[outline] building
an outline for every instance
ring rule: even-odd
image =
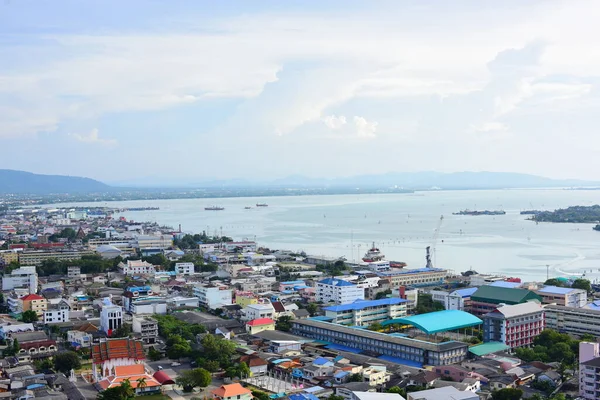
[[[175,296],[177,297],[168,298],[167,301],[167,305],[174,308],[187,307],[198,308],[199,304],[199,299],[196,297],[189,297]]]
[[[500,304],[511,305],[523,303],[532,300],[536,300],[541,303],[541,297],[535,293],[527,289],[509,288],[488,285],[479,287],[471,296],[471,302],[470,306],[466,311],[480,317],[496,309]]]
[[[256,242],[252,241],[242,241],[240,242],[224,242],[222,245],[223,250],[227,252],[234,252],[236,251],[245,253],[248,252],[256,252],[257,248]]]
[[[232,384],[224,385],[212,391],[212,398],[220,400],[252,400],[253,398],[252,392],[248,389],[244,388],[240,383],[234,383]]]
[[[12,339],[17,340],[20,347],[19,354],[40,355],[52,355],[48,353],[57,352],[57,347],[56,342],[48,337],[44,331],[35,331],[33,332],[15,333],[12,335]]]
[[[113,331],[119,328],[123,325],[123,310],[121,306],[116,305],[112,303],[110,299],[106,298],[103,301],[103,303],[100,315],[100,329],[104,332],[109,336],[111,336]]]
[[[34,328],[33,324],[29,323],[19,323],[21,324],[4,325],[0,326],[0,339],[4,340],[11,339],[14,333],[33,332]]]
[[[243,309],[244,319],[249,320],[259,319],[264,318],[271,318],[271,319],[275,318],[275,309],[271,303],[264,303],[262,304],[251,304],[247,306]]]
[[[146,274],[155,274],[155,266],[145,261],[137,260],[127,260],[126,263],[120,262],[118,267],[123,274],[130,276]]]
[[[160,393],[161,385],[157,378],[149,374],[145,369],[144,364],[130,364],[132,365],[114,366],[110,372],[110,375],[105,375],[97,384],[100,388],[101,392],[110,388],[119,387],[127,378],[137,397],[141,397],[145,395]],[[140,383],[143,378],[144,385],[141,385]]]
[[[587,294],[586,290],[553,286],[544,286],[543,288],[533,291],[542,297],[542,304],[554,304],[563,306],[579,308],[584,307],[587,303]]]
[[[140,235],[135,238],[132,242],[133,247],[137,248],[143,253],[161,252],[166,249],[173,246],[173,237],[170,235],[150,236]]]
[[[195,272],[195,268],[194,263],[190,262],[180,262],[175,264],[175,270],[177,274],[184,275],[190,275],[194,273]]]
[[[132,247],[130,240],[126,239],[90,239],[88,242],[88,248],[95,250],[101,246],[111,246],[121,250],[127,249]]]
[[[251,334],[253,334],[267,330],[275,330],[275,321],[269,318],[259,318],[261,319],[256,319],[246,322],[246,331]]]
[[[391,374],[387,372],[387,368],[383,365],[372,365],[362,370],[361,374],[364,382],[366,382],[371,386],[379,386],[389,382]]]
[[[92,373],[95,380],[98,381],[113,374],[115,366],[124,366],[138,364],[145,359],[143,346],[141,341],[129,338],[119,338],[111,339],[101,338],[98,342],[93,344],[91,348],[91,356],[93,364],[92,369]]]
[[[22,308],[22,312],[31,310],[35,312],[39,316],[37,317],[42,317],[48,306],[47,300],[43,297],[36,294],[30,294],[21,298]]]
[[[493,311],[483,316],[484,326],[484,333],[483,338],[484,342],[501,342],[513,349],[519,347],[523,347],[532,345],[535,338],[544,330],[545,326],[544,310],[540,304],[533,301],[519,304],[500,306]]]
[[[461,391],[456,388],[452,386],[447,386],[439,388],[431,389],[415,392],[407,393],[407,400],[476,400],[480,400],[479,395],[471,391]]]
[[[50,324],[68,322],[70,319],[70,308],[60,305],[55,308],[49,309],[43,312],[43,322],[46,324]]]
[[[37,266],[41,265],[43,261],[53,259],[59,261],[67,261],[80,260],[82,256],[91,255],[95,253],[90,250],[83,250],[79,251],[75,250],[52,250],[48,251],[23,251],[19,253],[19,263],[22,265],[33,265]]]
[[[0,251],[0,265],[3,261],[4,265],[8,265],[12,262],[18,262],[18,256],[19,258],[18,252],[15,248],[14,250],[4,250]]]
[[[150,286],[134,286],[126,288],[126,289],[123,295],[123,306],[125,311],[134,314],[167,314],[167,301],[165,297],[155,294],[152,290]]]
[[[447,275],[447,270],[436,268],[423,268],[421,269],[403,269],[396,271],[388,271],[378,272],[378,275],[382,278],[388,279],[392,288],[397,288],[401,286],[414,286],[418,287],[425,286],[434,286],[443,283]]]
[[[143,343],[148,344],[154,344],[158,337],[158,325],[157,321],[149,317],[145,316],[134,316],[132,322],[132,332],[140,334]]]
[[[13,290],[19,288],[26,288],[32,294],[37,293],[38,289],[38,277],[35,266],[25,266],[14,270],[8,274],[4,274],[2,278],[2,290],[4,291]]]
[[[251,304],[258,304],[258,300],[257,296],[253,293],[249,292],[236,292],[235,295],[235,304],[242,306],[240,307],[245,307]]]
[[[226,305],[230,305],[233,303],[232,296],[233,291],[226,286],[210,285],[204,285],[202,286],[195,286],[193,289],[193,295],[199,299],[199,304],[209,309],[215,309]]]
[[[364,300],[364,289],[354,284],[341,279],[331,278],[321,280],[317,283],[316,298],[317,302],[329,303],[333,302],[337,304],[351,303],[356,300]]]
[[[81,277],[81,268],[76,266],[69,266],[67,269],[67,277],[73,279],[73,278],[77,279]]]
[[[469,344],[456,341],[450,341],[438,343],[414,339],[407,337],[392,335],[320,321],[308,319],[306,320],[292,320],[292,334],[330,343],[336,346],[342,346],[364,351],[368,351],[379,354],[387,360],[413,366],[434,365],[448,365],[461,362],[466,358]],[[441,322],[447,322],[442,319]]]
[[[471,296],[477,291],[478,287],[468,288],[458,289],[450,293],[449,298],[446,305],[447,305],[447,309],[454,309],[463,311],[471,308]]]
[[[332,318],[332,323],[355,326],[368,326],[374,323],[380,323],[387,320],[399,318],[406,316],[407,312],[406,307],[407,300],[396,298],[387,298],[376,300],[356,300],[351,303],[332,306],[324,308],[326,317]]]
[[[590,334],[596,337],[600,337],[600,310],[580,308],[567,307],[555,305],[548,305],[544,307],[546,326],[547,328],[556,330],[562,333],[566,333],[579,336]]]

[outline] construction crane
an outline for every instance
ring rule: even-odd
[[[432,260],[432,253],[434,253],[437,242],[439,235],[440,230],[444,217],[442,214],[435,229],[432,238],[430,246],[426,246],[426,268],[430,269],[434,268],[434,266]]]

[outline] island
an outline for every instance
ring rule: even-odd
[[[533,221],[540,222],[571,223],[600,223],[600,205],[594,205],[592,206],[572,206],[564,209],[560,209],[553,211],[544,211],[533,215],[528,219]],[[593,229],[600,230],[598,226]]]

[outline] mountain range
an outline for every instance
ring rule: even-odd
[[[429,172],[414,172],[392,173],[328,179],[303,177],[299,175],[268,181],[256,181],[237,179],[226,180],[198,181],[187,180],[162,184],[147,180],[132,181],[109,185],[90,178],[55,175],[44,175],[14,170],[0,169],[0,194],[47,194],[70,193],[99,193],[132,190],[142,191],[153,188],[178,188],[182,189],[201,188],[280,188],[379,189],[399,188],[413,190],[450,189],[491,189],[514,188],[571,187],[600,186],[600,182],[577,180],[562,180],[517,173],[491,172],[459,172],[451,173]]]

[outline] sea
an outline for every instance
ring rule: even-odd
[[[238,240],[255,240],[263,247],[331,257],[344,257],[349,261],[358,261],[374,243],[389,260],[406,262],[409,268],[425,267],[426,246],[432,246],[434,266],[460,273],[468,270],[518,277],[525,281],[544,280],[548,277],[585,277],[593,282],[600,282],[600,232],[592,230],[593,224],[535,223],[519,212],[527,209],[550,210],[576,205],[591,205],[600,203],[600,191],[560,189],[515,189],[500,190],[427,191],[403,194],[362,194],[241,198],[150,200],[92,203],[71,203],[72,206],[143,207],[158,207],[158,210],[126,212],[122,216],[135,221],[152,221],[177,228],[181,225],[182,232],[226,235]],[[504,210],[507,214],[492,216],[466,216],[452,214],[465,209],[476,210]],[[208,206],[223,206],[223,211],[205,211]],[[266,203],[269,207],[256,207],[256,203]]]

